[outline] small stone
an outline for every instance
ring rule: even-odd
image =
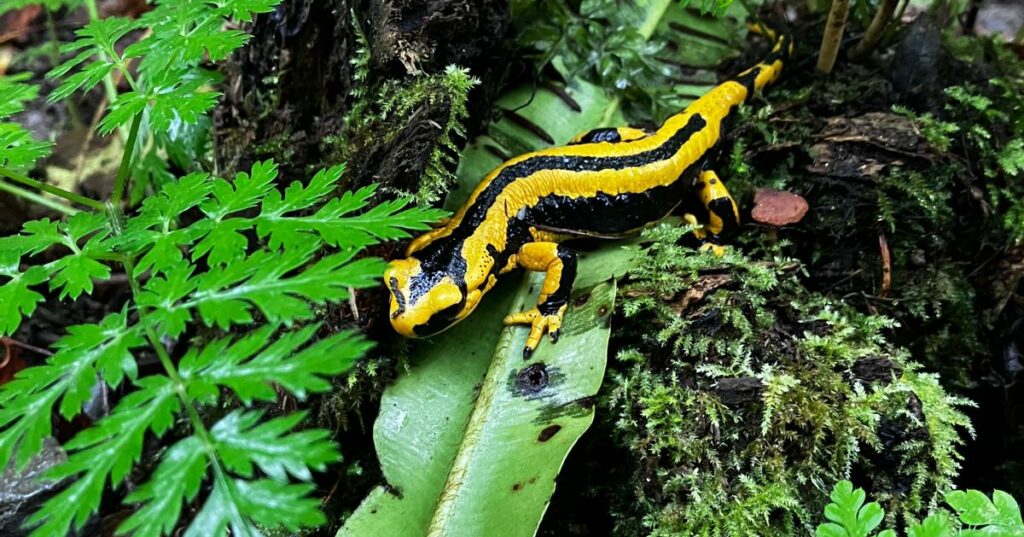
[[[785,191],[767,188],[758,188],[755,195],[755,206],[752,211],[752,219],[757,222],[777,226],[783,226],[797,223],[804,217],[809,208],[807,201],[799,195]]]

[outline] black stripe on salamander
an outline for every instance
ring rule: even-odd
[[[665,216],[675,207],[691,185],[693,175],[700,166],[690,166],[678,180],[668,185],[655,187],[643,192],[618,194],[614,195],[599,191],[595,196],[573,197],[550,194],[541,198],[538,203],[523,212],[523,220],[530,225],[573,230],[583,233],[614,234],[628,232]]]
[[[677,131],[660,146],[645,152],[624,156],[594,157],[563,155],[542,155],[531,157],[503,168],[481,193],[469,208],[458,226],[446,239],[459,243],[474,232],[486,218],[488,210],[507,185],[543,170],[591,171],[624,169],[638,167],[672,158],[689,139],[707,125],[705,118],[699,114],[694,114],[689,119],[686,125]]]

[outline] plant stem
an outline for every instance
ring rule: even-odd
[[[0,167],[0,175],[7,178],[22,184],[91,208],[98,211],[104,211],[106,207],[103,203],[65,190],[30,178],[3,167]]]
[[[817,71],[828,75],[833,69],[838,53],[849,11],[849,0],[833,0],[823,36],[817,64]]]
[[[117,91],[113,81],[113,76],[109,73],[103,78],[103,84],[107,95],[108,103],[113,103],[117,97]],[[89,17],[89,21],[96,21],[100,19],[96,0],[86,0],[84,1]],[[110,61],[102,51],[99,55],[102,60]]]
[[[138,313],[148,341],[156,353],[168,377],[174,385],[178,397],[184,406],[193,430],[202,442],[214,473],[214,479],[220,483],[226,494],[233,495],[235,490],[229,483],[228,475],[221,463],[212,435],[199,414],[192,398],[187,391],[187,383],[181,376],[166,349],[151,325],[145,323],[145,308],[140,307]],[[120,260],[125,269],[132,292],[136,300],[142,294],[138,279],[135,274],[134,262],[129,254],[125,254]],[[238,498],[232,498],[235,505],[242,503]]]
[[[856,44],[849,54],[850,59],[860,59],[864,58],[876,48],[888,25],[891,20],[898,2],[898,0],[882,0],[869,26],[861,40]]]
[[[114,190],[112,195],[111,204],[116,207],[120,207],[127,180],[139,130],[143,113],[139,112],[133,118],[128,137],[124,150],[116,179]]]
[[[32,202],[69,215],[77,214],[78,210],[33,192],[11,184],[6,182],[0,181],[0,191],[5,191],[11,194],[25,199]]]

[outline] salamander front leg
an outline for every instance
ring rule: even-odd
[[[700,198],[708,213],[708,222],[693,232],[695,236],[705,243],[700,248],[706,250],[710,249],[720,256],[724,254],[724,247],[719,244],[721,237],[732,233],[739,227],[739,212],[737,204],[728,191],[724,183],[714,171],[706,170],[701,173],[698,186]],[[683,217],[692,225],[698,225],[697,218],[691,214],[687,214]]]
[[[532,325],[524,350],[524,357],[528,358],[540,342],[545,332],[549,334],[552,342],[556,342],[576,274],[577,261],[575,252],[556,243],[548,242],[534,242],[524,245],[519,251],[516,257],[519,266],[531,271],[545,272],[546,276],[542,285],[536,306],[528,311],[508,315],[504,320],[505,325],[524,324]]]

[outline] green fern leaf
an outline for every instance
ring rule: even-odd
[[[331,432],[321,429],[314,429],[288,433],[305,418],[305,413],[300,412],[263,422],[263,414],[257,411],[249,412],[234,411],[223,418],[211,428],[219,456],[228,470],[247,478],[253,477],[255,467],[272,479],[286,483],[290,476],[307,481],[313,478],[310,469],[323,470],[327,464],[340,460],[340,454],[329,438]]]

